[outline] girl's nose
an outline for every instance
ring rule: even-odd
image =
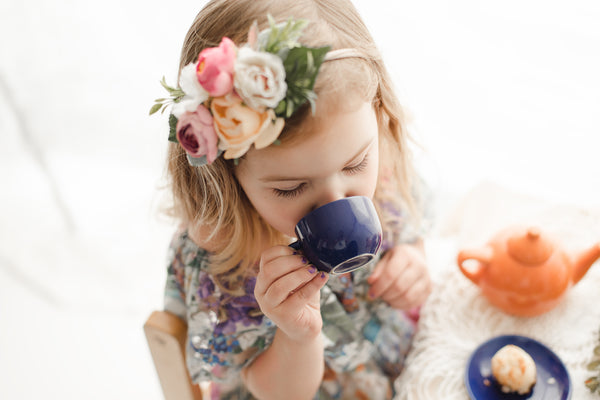
[[[313,205],[311,211],[317,208],[326,204],[349,196],[349,194],[342,188],[334,186],[329,186],[324,190]]]

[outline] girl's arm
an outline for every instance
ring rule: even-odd
[[[264,314],[274,322],[278,328],[271,346],[243,371],[242,376],[246,385],[253,395],[260,399],[279,399],[283,398],[312,399],[319,388],[323,375],[324,364],[323,355],[323,345],[321,336],[322,320],[320,312],[320,290],[327,282],[327,275],[319,272],[302,257],[287,246],[275,246],[265,251],[261,257],[260,268],[255,287],[255,296]]]
[[[243,370],[242,375],[246,386],[257,399],[313,399],[322,381],[324,367],[322,339],[320,335],[312,339],[299,342],[292,339],[279,328],[270,347],[264,352],[247,368]]]

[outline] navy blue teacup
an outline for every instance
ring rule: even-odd
[[[335,275],[355,270],[365,265],[374,258],[381,245],[382,237],[382,228],[373,203],[368,197],[360,196],[355,196],[338,200],[324,205],[314,210],[305,216],[297,223],[295,230],[298,240],[290,246],[303,252],[304,256],[319,270]]]

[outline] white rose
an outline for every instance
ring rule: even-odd
[[[174,116],[178,118],[186,112],[194,112],[198,106],[207,100],[209,96],[208,92],[201,86],[198,80],[196,71],[197,65],[196,63],[191,63],[183,67],[181,71],[179,83],[179,87],[184,91],[185,95],[179,102],[174,103],[171,111]]]
[[[259,110],[266,108],[275,108],[278,104],[285,96],[287,89],[287,85],[285,81],[285,70],[281,59],[277,56],[273,54],[265,52],[258,52],[248,47],[244,47],[239,50],[234,68],[234,86],[237,92],[249,107]]]

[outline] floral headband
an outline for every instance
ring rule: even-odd
[[[270,28],[259,32],[257,22],[253,24],[248,35],[248,42],[239,48],[228,38],[224,37],[218,47],[206,48],[200,52],[197,62],[186,65],[181,71],[178,88],[174,88],[167,85],[163,76],[161,83],[171,97],[157,99],[150,111],[151,115],[170,106],[171,112],[169,119],[170,132],[169,140],[180,144],[186,152],[190,165],[199,166],[212,163],[221,153],[225,159],[237,159],[245,154],[253,143],[257,150],[277,142],[285,122],[299,107],[309,101],[314,112],[316,95],[313,89],[320,66],[325,60],[356,56],[352,49],[343,49],[328,53],[330,46],[315,48],[302,46],[298,41],[308,21],[291,19],[278,25],[269,14]]]

